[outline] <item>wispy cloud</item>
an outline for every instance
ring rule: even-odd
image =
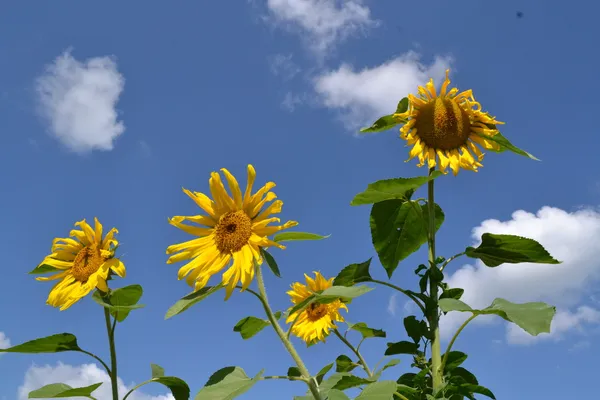
[[[301,72],[301,68],[293,61],[293,54],[277,54],[272,56],[268,58],[271,71],[274,75],[280,77],[285,80],[289,80],[293,78],[300,72]]]
[[[116,105],[124,87],[124,77],[118,72],[116,62],[110,57],[95,57],[82,62],[74,59],[69,49],[46,67],[45,73],[37,79],[36,86],[41,114],[49,124],[50,132],[65,146],[75,153],[85,153],[96,149],[107,151],[113,149],[115,139],[123,133],[125,129],[123,122],[118,120]]]
[[[397,296],[394,292],[389,298],[387,309],[388,313],[392,316],[396,316],[397,308]]]
[[[300,33],[310,48],[317,54],[322,56],[336,44],[342,41],[351,35],[366,30],[378,23],[372,19],[370,9],[360,0],[346,0],[342,2],[335,0],[267,0],[267,6],[272,20],[279,25]]]
[[[11,342],[4,332],[0,332],[0,349],[5,349],[11,347]],[[5,353],[0,353],[0,356],[3,356],[1,355]]]

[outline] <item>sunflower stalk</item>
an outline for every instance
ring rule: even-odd
[[[428,311],[429,326],[432,333],[431,347],[432,367],[431,369],[433,388],[435,394],[443,387],[443,377],[440,340],[438,294],[438,282],[432,278],[434,275],[433,270],[438,268],[435,261],[435,214],[434,191],[434,181],[432,178],[428,183],[428,227],[427,231],[428,239],[428,250],[430,269],[429,279],[430,287],[429,293],[431,307]],[[429,175],[431,176],[435,170],[435,167],[429,169]]]
[[[256,278],[260,296],[261,296],[264,309],[268,318],[276,333],[282,342],[284,346],[294,360],[303,377],[307,378],[307,384],[310,391],[316,400],[323,400],[323,399],[319,391],[317,380],[312,377],[300,356],[287,336],[279,324],[269,304],[261,268],[256,262],[255,264],[256,274]]]
[[[112,390],[112,396],[113,400],[119,400],[118,390],[117,373],[117,363],[115,341],[114,335],[116,323],[116,319],[114,323],[115,324],[111,324],[111,318],[110,311],[106,308],[104,308],[105,319],[109,343],[111,363],[110,371],[110,375]]]
[[[342,335],[340,333],[337,329],[332,330],[336,336],[348,347],[350,348],[353,353],[357,356],[363,369],[364,369],[370,379],[374,376],[372,372],[369,368],[364,358],[359,351],[358,348],[356,348]]]

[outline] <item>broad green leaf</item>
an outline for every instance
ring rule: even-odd
[[[82,349],[78,346],[76,337],[72,334],[68,333],[61,333],[33,340],[8,348],[0,349],[0,353],[4,352],[17,353],[54,353],[68,351],[81,351]]]
[[[379,118],[369,127],[365,127],[360,129],[360,133],[373,133],[385,131],[390,129],[404,122],[403,121],[395,117],[391,114]]]
[[[460,288],[452,288],[450,289],[444,290],[440,297],[440,299],[445,298],[451,298],[459,300],[462,296],[464,292],[464,289]]]
[[[170,307],[165,316],[165,319],[168,319],[185,311],[197,303],[201,301],[210,295],[224,287],[221,283],[215,286],[208,286],[201,289],[195,292],[193,292],[185,296],[181,299],[177,301],[174,305]]]
[[[372,280],[369,270],[370,265],[372,258],[362,263],[349,265],[342,269],[333,282],[333,286],[352,286],[356,284],[356,283],[365,282]]]
[[[482,243],[476,248],[468,247],[465,252],[467,256],[480,259],[487,267],[495,267],[505,263],[531,263],[554,264],[561,263],[555,259],[546,251],[544,247],[535,240],[513,235],[483,233],[482,238]]]
[[[493,136],[486,135],[479,133],[475,133],[479,136],[487,140],[492,141],[500,145],[500,150],[486,149],[493,152],[500,153],[508,150],[520,155],[524,156],[537,161],[541,161],[530,153],[526,151],[521,149],[514,145],[505,137],[499,132]]]
[[[389,200],[372,205],[370,218],[372,240],[380,261],[390,278],[400,262],[419,249],[427,240],[427,227],[426,222],[429,214],[427,205],[421,205],[415,201]],[[435,223],[437,231],[443,222],[445,217],[440,207],[436,203],[435,208]]]
[[[361,394],[354,399],[356,400],[390,400],[393,396],[396,391],[397,387],[396,382],[392,381],[381,381],[372,383],[365,387]]]
[[[241,367],[225,367],[213,373],[204,387],[196,395],[195,400],[231,400],[246,392],[259,380],[264,371],[259,372],[255,377],[249,378]]]
[[[399,102],[397,106],[396,112],[394,113],[399,114],[405,113],[408,109],[409,105],[409,101],[407,97],[403,97]]]
[[[465,382],[471,384],[478,385],[478,381],[474,374],[462,367],[458,367],[450,369],[448,369],[448,365],[446,365],[445,370],[453,379],[457,378]]]
[[[427,337],[428,333],[428,327],[426,322],[421,320],[417,320],[416,317],[411,315],[405,318],[403,322],[406,331],[408,335],[415,343],[419,343],[422,337]]]
[[[369,204],[373,204],[389,200],[400,200],[407,201],[418,188],[430,181],[442,175],[441,171],[436,171],[428,176],[422,176],[411,178],[396,178],[377,181],[368,185],[366,190],[356,195],[350,205],[355,206]]]
[[[190,389],[186,382],[179,378],[171,376],[162,376],[156,377],[149,381],[159,383],[169,388],[175,400],[189,400],[190,396]],[[216,399],[220,399],[219,397],[215,397]]]
[[[48,264],[43,264],[38,266],[28,273],[36,275],[39,274],[44,274],[52,272],[59,272],[64,271],[60,269],[55,267]]]
[[[328,395],[327,400],[350,400],[348,396],[345,395],[342,391],[335,389],[331,389],[328,393]]]
[[[467,390],[468,392],[473,393],[483,394],[484,395],[495,400],[496,399],[495,395],[491,392],[491,390],[485,387],[479,385],[467,384],[462,384],[464,385],[460,385],[460,387]]]
[[[249,339],[255,335],[267,326],[270,325],[270,322],[262,319],[251,316],[248,316],[239,321],[234,327],[233,330],[240,333],[243,339]]]
[[[496,298],[493,302],[491,306],[481,310],[475,310],[463,302],[459,300],[447,298],[439,300],[439,305],[443,312],[453,311],[470,312],[477,315],[490,314],[495,314],[510,322],[514,323],[530,334],[536,336],[541,333],[549,333],[552,320],[556,312],[556,308],[545,303],[539,302],[532,302],[519,304],[510,302],[501,298]]]
[[[336,372],[323,381],[319,381],[319,391],[322,395],[322,396],[326,398],[329,392],[344,376],[348,376],[348,373],[340,373]],[[310,391],[307,391],[307,395],[311,395]],[[318,374],[317,377],[318,379]]]
[[[444,368],[446,372],[447,371],[451,371],[456,368],[460,366],[467,358],[468,357],[465,353],[458,351],[451,351],[448,353],[448,357]]]
[[[261,247],[260,250],[261,254],[266,261],[266,262],[270,269],[276,277],[281,278],[280,270],[279,269],[277,264],[275,260],[271,254]]]
[[[341,355],[337,357],[335,362],[336,366],[336,372],[350,372],[358,366],[358,364],[353,362],[348,356],[344,355]]]
[[[397,365],[402,361],[398,359],[390,359],[379,371],[380,374],[382,372],[389,368],[393,367]]]
[[[163,377],[165,373],[165,369],[160,366],[156,364],[151,364],[151,374],[152,378],[154,378]]]
[[[302,375],[298,367],[290,367],[288,370],[287,375],[291,377],[301,377]]]
[[[391,355],[402,354],[409,354],[413,355],[417,353],[418,349],[418,344],[406,341],[401,341],[394,343],[387,343],[387,349],[384,354],[387,356]]]
[[[110,311],[111,315],[121,322],[125,320],[131,310],[142,308],[145,306],[141,304],[137,304],[143,293],[143,288],[139,285],[132,285],[116,289],[104,296],[101,295],[99,291],[97,291],[93,294],[92,299]]]
[[[345,302],[349,302],[355,298],[364,294],[372,290],[372,288],[362,285],[349,287],[341,286],[333,286],[311,296],[294,306],[288,311],[288,315],[294,314],[296,312],[304,309],[314,302],[325,304],[339,299]]]
[[[273,240],[276,242],[293,241],[317,240],[321,240],[330,237],[330,235],[324,236],[312,233],[302,232],[284,232],[274,236]]]
[[[379,337],[384,338],[386,337],[386,332],[380,329],[376,329],[368,327],[366,323],[361,322],[353,324],[348,323],[349,329],[357,331],[361,334],[363,338]]]
[[[320,384],[322,381],[325,375],[332,369],[334,364],[332,363],[331,363],[325,366],[319,371],[315,377],[318,383]]]
[[[363,385],[372,383],[374,381],[367,379],[363,378],[352,375],[348,375],[342,377],[333,387],[333,389],[341,390],[345,390]]]
[[[86,397],[90,399],[97,400],[90,395],[102,384],[102,382],[85,387],[75,388],[63,383],[56,383],[47,385],[40,388],[29,393],[28,398],[33,399],[65,398],[70,397]]]

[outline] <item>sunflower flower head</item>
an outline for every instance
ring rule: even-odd
[[[407,121],[400,130],[402,139],[406,140],[408,146],[412,146],[409,155],[409,160],[417,157],[419,161],[418,166],[422,166],[427,162],[429,168],[438,167],[444,174],[449,166],[456,176],[460,168],[475,171],[481,166],[484,155],[478,145],[484,149],[497,151],[501,148],[496,142],[490,139],[500,132],[493,126],[503,123],[481,110],[481,106],[475,99],[471,89],[459,93],[457,88],[448,89],[450,82],[448,76],[450,71],[446,69],[446,77],[438,95],[432,79],[424,87],[418,86],[418,97],[411,94],[408,95],[409,104],[406,112],[393,115],[396,119]]]
[[[231,193],[227,192],[219,173],[213,172],[209,180],[209,188],[213,199],[204,194],[183,189],[184,193],[192,199],[206,215],[182,216],[175,216],[169,219],[170,224],[198,238],[168,247],[166,253],[170,255],[167,264],[188,260],[186,264],[179,269],[178,279],[183,279],[197,291],[204,287],[212,276],[226,269],[222,276],[221,284],[226,288],[226,300],[230,297],[237,284],[241,283],[242,291],[248,288],[254,277],[255,264],[262,265],[260,249],[273,246],[284,249],[282,245],[271,240],[267,237],[277,232],[297,225],[296,221],[289,221],[281,225],[269,225],[280,222],[279,218],[272,216],[281,212],[283,204],[271,190],[276,184],[270,181],[256,192],[252,193],[256,172],[252,165],[247,166],[247,185],[243,194],[235,177],[226,169],[221,169]]]
[[[324,304],[313,303],[303,310],[293,313],[287,318],[286,323],[291,323],[295,322],[292,327],[292,333],[300,338],[308,344],[313,344],[319,341],[324,341],[332,329],[336,329],[335,322],[345,322],[339,310],[347,310],[347,306],[341,300],[336,300],[330,303]],[[306,284],[298,282],[292,284],[291,289],[287,293],[290,297],[293,304],[298,304],[310,297],[315,292],[325,290],[333,285],[334,278],[326,279],[318,272],[313,272],[316,277],[312,278],[305,274]]]
[[[80,229],[75,229],[70,232],[70,238],[55,238],[52,247],[52,253],[45,257],[37,268],[45,267],[58,272],[55,276],[43,277],[36,277],[40,281],[60,280],[49,293],[47,304],[65,310],[84,297],[96,288],[104,292],[108,292],[107,280],[112,272],[121,277],[126,276],[126,271],[122,262],[113,255],[118,244],[115,235],[119,232],[113,227],[103,239],[103,226],[96,217],[94,230],[85,220],[79,221],[74,225]]]

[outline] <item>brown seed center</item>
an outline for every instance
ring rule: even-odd
[[[453,99],[438,97],[429,103],[421,107],[416,118],[415,127],[418,137],[430,148],[445,150],[451,150],[459,148],[464,145],[467,141],[471,132],[471,126],[469,116]]]
[[[217,249],[223,253],[230,253],[239,251],[242,247],[246,245],[252,234],[252,222],[245,212],[240,210],[241,211],[232,212],[225,214],[220,218],[215,230],[215,238]]]
[[[102,257],[100,250],[96,244],[92,244],[85,247],[78,252],[74,260],[71,272],[74,278],[78,281],[84,283],[88,280],[91,275],[97,271],[106,260],[106,258]]]
[[[323,304],[319,304],[313,303],[308,306],[306,310],[307,312],[308,319],[313,322],[317,321],[324,317],[327,313],[328,309],[327,310],[327,305]]]

